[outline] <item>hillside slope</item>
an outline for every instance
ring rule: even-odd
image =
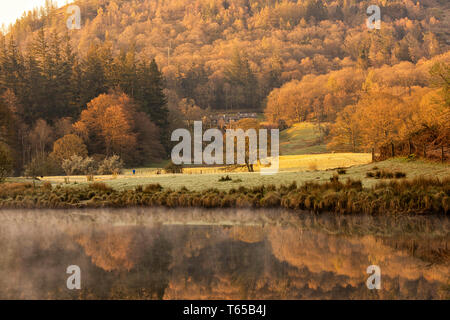
[[[450,5],[448,1],[424,0],[416,3],[409,0],[379,1],[303,0],[133,0],[78,0],[73,2],[81,8],[82,29],[70,31],[73,48],[82,56],[86,55],[93,44],[112,48],[114,55],[133,49],[137,55],[156,59],[166,78],[171,102],[187,97],[203,108],[234,110],[239,109],[263,109],[265,99],[272,89],[294,79],[301,79],[308,74],[321,74],[351,66],[374,67],[397,64],[402,61],[416,62],[423,58],[430,58],[449,50],[448,38]],[[66,34],[67,8],[55,9],[49,8],[41,12],[31,12],[15,24],[11,31],[22,49],[31,44],[38,30],[44,26],[46,30]],[[381,7],[383,25],[381,31],[373,32],[366,27],[367,6],[377,4]]]
[[[296,155],[315,154],[324,153],[327,151],[326,146],[323,142],[320,142],[320,138],[318,125],[308,122],[301,122],[303,123],[298,123],[280,133],[280,155],[284,156],[289,155]]]

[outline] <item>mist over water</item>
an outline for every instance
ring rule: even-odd
[[[149,209],[138,208],[122,210],[40,210],[0,211],[0,299],[331,299],[449,299],[450,282],[449,219],[441,217],[387,217],[315,215],[304,212],[273,210],[261,210]],[[369,275],[365,271],[369,265],[378,265],[381,269],[381,290],[369,290],[365,284]],[[81,268],[81,290],[69,290],[66,286],[68,275],[66,270],[72,264]]]

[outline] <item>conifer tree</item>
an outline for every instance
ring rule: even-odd
[[[169,124],[168,121],[168,114],[167,99],[163,91],[164,89],[164,81],[163,76],[157,65],[156,61],[153,59],[149,65],[146,61],[141,62],[137,69],[138,83],[135,96],[138,102],[140,102],[142,109],[161,130],[162,142],[168,142],[169,133],[167,132]],[[164,143],[163,145],[168,145],[168,143]]]

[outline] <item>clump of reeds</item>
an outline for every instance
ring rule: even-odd
[[[95,182],[95,183],[90,184],[89,187],[90,189],[103,192],[111,192],[113,190],[112,188],[108,186],[104,183]]]
[[[15,195],[23,193],[28,190],[33,188],[33,184],[29,183],[2,183],[4,184],[0,184],[0,197],[4,197],[15,196]]]
[[[232,181],[232,179],[228,174],[227,176],[223,176],[217,181],[222,182]]]
[[[148,193],[158,192],[162,190],[164,188],[158,183],[154,184],[150,184],[146,185],[143,189],[143,192]]]
[[[370,171],[366,173],[366,177],[370,178],[383,179],[399,179],[404,178],[406,177],[406,173],[400,171],[392,172],[388,170],[378,170],[374,172],[370,172]]]
[[[52,185],[51,183],[47,181],[48,182],[44,182],[44,184],[42,186],[43,189],[48,191],[52,190]]]
[[[372,178],[376,175],[372,172],[368,171],[367,173],[366,171],[366,177],[368,178]]]
[[[404,178],[406,177],[406,173],[398,171],[394,173],[395,178],[398,179]]]
[[[330,182],[332,183],[336,183],[339,182],[339,176],[335,174],[330,178]]]

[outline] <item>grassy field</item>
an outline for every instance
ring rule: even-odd
[[[384,179],[366,178],[366,172],[377,170],[386,170],[394,172],[400,171],[407,174],[406,180],[422,176],[428,178],[438,177],[442,178],[450,176],[450,168],[449,164],[434,163],[420,160],[412,161],[400,158],[375,163],[371,163],[365,154],[354,154],[354,158],[346,154],[301,156],[297,158],[287,157],[282,157],[281,164],[283,168],[279,173],[272,176],[263,176],[259,173],[237,172],[225,172],[194,174],[165,174],[159,175],[147,173],[133,175],[129,173],[117,176],[95,176],[95,182],[104,182],[109,186],[119,190],[128,189],[149,184],[158,183],[165,188],[179,189],[185,187],[191,190],[199,191],[211,188],[216,188],[220,190],[227,190],[241,186],[250,187],[265,184],[272,184],[277,186],[289,184],[295,181],[300,184],[306,181],[326,182],[338,171],[332,168],[343,167],[348,167],[345,174],[340,175],[341,181],[349,178],[361,180],[365,187],[371,187]],[[76,186],[88,184],[86,177],[82,176],[68,177],[70,185]],[[64,184],[65,177],[45,177],[42,181],[47,181],[53,184]],[[219,182],[220,178],[228,174],[232,181]],[[316,160],[317,168],[308,168],[312,158]],[[347,162],[345,166],[343,162],[346,158]],[[303,162],[304,166],[298,167]]]
[[[280,133],[280,140],[281,170],[303,170],[306,168],[316,167],[322,169],[334,168],[339,166],[343,167],[363,163],[359,160],[364,158],[364,164],[368,155],[362,156],[351,154],[332,155],[330,161],[330,155],[319,156],[323,154],[327,153],[326,145],[318,143],[319,137],[319,130],[317,125],[309,122],[296,123],[290,128],[285,130]],[[227,171],[225,167],[192,167],[184,169],[184,173],[191,174],[218,173]],[[135,168],[137,175],[143,175],[154,174],[166,165],[170,161],[162,161],[164,162],[149,165],[143,168]],[[123,171],[125,175],[131,174],[133,169],[127,169]],[[238,169],[235,168],[234,171],[246,171],[246,168]]]
[[[334,154],[319,154],[297,155],[279,156],[280,162],[279,171],[296,171],[323,170],[342,167],[348,167],[363,164],[371,163],[371,155],[363,153],[338,153]],[[235,172],[245,172],[249,170],[244,166],[239,167],[211,166],[209,167],[189,167],[183,168],[183,173],[188,174],[206,174]],[[162,171],[161,167],[152,166],[147,168],[136,168],[136,175],[155,175],[158,171]],[[123,171],[124,176],[132,175],[132,169],[127,169]],[[254,166],[255,171],[259,171],[260,167],[258,164]]]
[[[316,154],[323,153],[327,152],[326,145],[318,142],[320,137],[319,134],[319,129],[317,125],[312,123],[304,122],[295,124],[290,128],[285,130],[280,133],[280,155],[299,155]]]
[[[70,184],[53,186],[49,183],[44,183],[34,187],[31,183],[8,183],[0,186],[0,209],[25,209],[102,208],[161,207],[236,208],[279,208],[317,212],[329,212],[341,215],[345,214],[404,215],[447,215],[450,210],[450,179],[448,166],[415,163],[411,166],[397,159],[389,162],[379,163],[385,169],[376,168],[365,165],[346,170],[325,170],[305,173],[297,172],[286,172],[270,177],[264,177],[256,173],[234,173],[223,183],[216,174],[198,175],[162,176],[150,178],[114,179],[106,183]],[[363,172],[365,166],[365,170],[390,179],[365,178],[361,180],[345,179],[344,176],[354,177]],[[409,178],[403,177],[404,173],[391,171],[400,166],[409,171]],[[429,165],[428,178],[423,178],[424,168]],[[363,181],[366,186],[377,183],[371,188],[364,188]],[[414,180],[414,175],[423,177]],[[350,171],[356,168],[360,171]],[[441,180],[435,179],[439,175]],[[340,174],[338,179],[336,171]]]

